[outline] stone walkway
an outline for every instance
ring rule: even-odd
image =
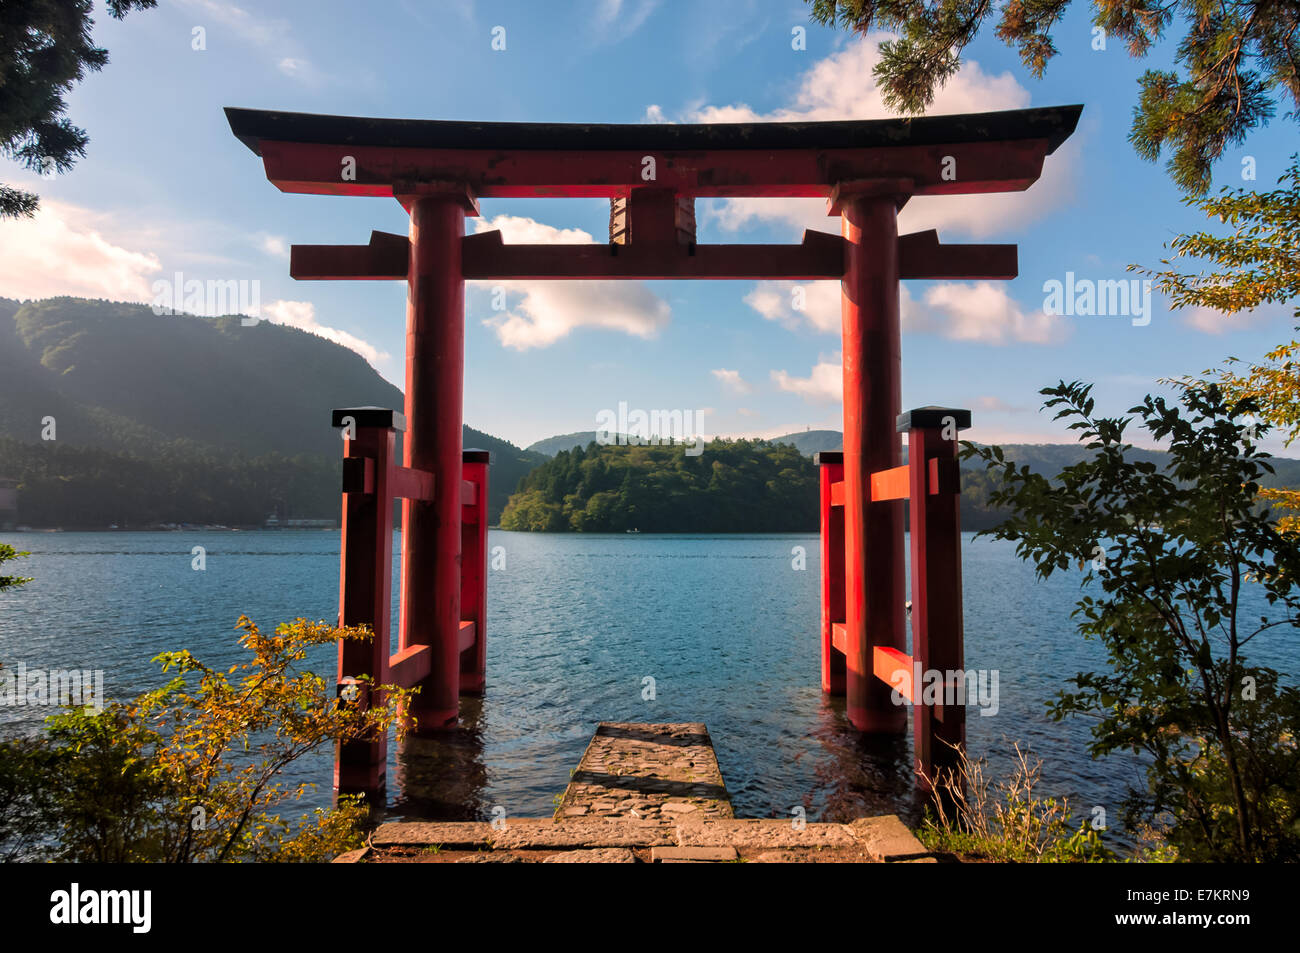
[[[735,819],[708,732],[702,723],[662,724],[600,723],[552,818],[504,818],[492,822],[420,823],[384,823],[372,834],[368,847],[339,856],[335,862],[426,863],[470,862],[623,863],[735,862],[936,862],[896,815],[862,818],[847,824]]]
[[[368,847],[339,856],[335,863],[545,862],[550,863],[801,862],[828,863],[898,862],[936,862],[934,858],[895,815],[860,819],[848,824],[807,823],[800,826],[786,820],[694,819],[677,823],[629,818],[520,818],[496,822],[392,823],[381,825],[372,836]]]
[[[556,810],[556,818],[624,818],[670,823],[687,818],[732,818],[733,812],[707,728],[703,723],[658,724],[601,722],[598,727]]]

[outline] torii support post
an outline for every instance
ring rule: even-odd
[[[465,621],[474,624],[474,644],[461,650],[460,659],[460,694],[481,694],[485,684],[486,657],[487,585],[488,561],[487,530],[488,473],[491,460],[491,452],[482,450],[464,450],[463,457],[461,593],[460,597],[462,628]]]
[[[404,442],[405,466],[432,474],[438,491],[430,501],[405,500],[402,512],[402,577],[400,611],[401,651],[430,646],[430,667],[411,708],[417,731],[434,731],[454,725],[459,712],[460,662],[462,418],[464,335],[464,285],[461,264],[466,192],[450,190],[402,198],[410,213],[408,282],[405,409],[410,428]]]
[[[399,497],[406,505],[450,499],[457,508],[458,554],[462,546],[468,558],[464,575],[456,574],[457,603],[466,607],[467,617],[457,620],[451,638],[457,688],[471,694],[482,692],[485,672],[487,536],[487,478],[491,455],[484,451],[469,451],[464,454],[465,479],[461,479],[459,466],[454,483],[441,486],[431,471],[395,465],[395,434],[408,426],[402,414],[385,408],[365,407],[333,411],[333,425],[344,430],[342,551],[340,585],[340,626],[368,625],[375,634],[372,642],[339,641],[339,696],[348,704],[370,706],[379,697],[372,689],[389,684],[404,688],[428,685],[443,647],[442,643],[414,643],[400,637],[398,652],[389,656],[393,521],[392,501]],[[339,747],[336,753],[335,786],[339,793],[363,793],[382,804],[386,761],[386,738],[382,736]],[[419,710],[414,702],[406,715],[420,718]]]
[[[891,689],[873,676],[874,651],[879,647],[903,651],[906,645],[904,533],[902,506],[894,500],[872,502],[871,474],[901,465],[901,440],[894,426],[901,409],[901,362],[897,209],[906,196],[908,183],[868,183],[858,194],[831,196],[841,211],[847,263],[842,288],[844,456],[845,634],[847,717],[860,731],[900,735],[906,731],[906,711],[891,701]]]
[[[938,774],[956,769],[965,744],[964,663],[960,517],[960,473],[957,458],[957,432],[970,427],[970,411],[926,406],[898,416],[897,430],[909,434],[908,480],[910,527],[912,610],[911,616],[913,656],[925,671],[944,673],[944,695],[935,706],[914,703],[922,687],[913,683],[914,754],[920,786],[927,791]],[[958,701],[952,706],[943,703],[950,696]],[[962,679],[964,684],[949,684],[950,679]]]
[[[338,651],[338,694],[345,703],[368,707],[372,702],[372,688],[388,682],[392,535],[392,491],[391,476],[396,432],[405,428],[401,413],[375,407],[334,410],[333,423],[344,430],[344,463],[339,610],[340,627],[368,625],[375,635],[370,643],[340,639]],[[363,794],[382,803],[386,763],[386,736],[336,746],[334,787],[341,794]]]
[[[814,453],[814,463],[819,468],[820,492],[821,622],[821,670],[822,690],[828,694],[841,696],[845,694],[845,658],[843,647],[845,612],[845,558],[843,492],[844,465],[842,451]]]
[[[898,416],[896,432],[909,434],[909,464],[870,473],[868,494],[872,507],[908,500],[910,518],[912,655],[907,654],[903,646],[875,645],[871,653],[871,677],[906,721],[903,703],[913,706],[915,772],[920,789],[930,791],[937,773],[956,768],[965,742],[965,694],[960,535],[960,472],[957,461],[957,433],[970,426],[970,411],[926,406]],[[822,501],[822,665],[824,690],[835,693],[834,668],[849,648],[845,603],[836,596],[845,589],[847,540],[841,535],[836,515],[846,510],[849,468],[844,467],[844,481],[839,481],[842,453],[818,453],[814,460],[821,469]],[[944,696],[927,700],[925,686],[940,683]]]

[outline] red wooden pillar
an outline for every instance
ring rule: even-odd
[[[375,637],[367,643],[340,639],[338,653],[338,692],[346,703],[367,706],[371,703],[371,686],[388,683],[392,547],[392,499],[391,476],[396,432],[405,428],[402,414],[386,409],[371,407],[333,410],[333,425],[344,429],[344,448],[339,615],[339,626],[370,625]],[[386,762],[386,736],[337,746],[334,779],[337,793],[362,793],[382,804]],[[373,680],[369,686],[352,681],[366,675]]]
[[[491,460],[491,452],[482,450],[465,450],[463,454],[464,481],[473,487],[473,499],[462,504],[461,618],[474,624],[475,642],[460,652],[460,693],[465,694],[482,694],[485,682],[488,557],[487,534],[488,473]]]
[[[963,673],[964,665],[960,518],[960,477],[957,458],[957,432],[970,426],[971,414],[966,410],[925,407],[898,416],[897,430],[909,433],[909,482],[913,657],[924,671],[943,672],[945,692],[961,686],[950,685],[947,672]],[[921,789],[929,790],[936,771],[955,768],[958,758],[955,748],[965,744],[965,705],[931,705],[921,703],[922,685],[914,685],[913,725],[916,766]]]
[[[405,466],[434,474],[434,500],[403,502],[401,617],[401,649],[425,644],[432,647],[430,674],[422,680],[412,708],[419,731],[435,730],[455,724],[459,708],[462,413],[464,337],[464,286],[461,263],[465,195],[450,193],[411,197],[410,211],[405,396],[408,425],[404,446]]]
[[[852,725],[866,732],[903,733],[906,729],[906,710],[891,701],[891,688],[873,675],[873,648],[882,646],[904,651],[906,642],[903,512],[900,501],[871,501],[871,474],[901,465],[901,440],[894,427],[901,408],[901,357],[898,282],[897,189],[884,182],[878,192],[863,191],[840,199],[846,260],[842,291],[844,443],[844,516],[846,584],[845,635],[847,715]]]
[[[845,620],[845,566],[843,490],[843,453],[833,451],[814,453],[814,464],[819,467],[820,483],[821,643],[821,668],[822,690],[833,695],[845,695],[845,655],[835,644],[835,632],[837,625],[842,631]]]

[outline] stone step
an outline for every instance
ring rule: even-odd
[[[909,862],[934,860],[926,849],[895,815],[856,819],[850,823],[796,823],[779,819],[740,820],[731,818],[695,819],[674,824],[628,818],[509,818],[496,822],[395,822],[381,825],[371,837],[371,848],[338,857],[336,862],[359,862],[417,858],[426,861],[489,860],[569,862],[627,862],[628,857],[646,862],[721,862],[737,860],[752,862]]]
[[[557,808],[556,818],[627,818],[671,825],[685,818],[730,818],[734,814],[707,728],[703,723],[630,723],[600,722]]]

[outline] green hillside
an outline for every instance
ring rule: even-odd
[[[501,519],[503,529],[552,532],[818,532],[819,478],[810,454],[841,447],[839,431],[811,431],[771,440],[713,440],[699,457],[687,457],[682,446],[636,447],[594,444],[563,450],[531,472],[510,499]],[[960,523],[967,530],[988,530],[1009,516],[989,503],[996,481],[983,466],[965,461],[961,470]],[[1025,445],[1005,445],[1006,458],[1051,477],[1087,456],[1087,449],[1073,445]],[[1276,475],[1268,479],[1269,485],[1300,485],[1300,460],[1273,459]],[[1131,457],[1165,466],[1167,453],[1134,449]],[[544,446],[579,435],[567,435],[531,445]]]
[[[159,316],[143,305],[63,297],[22,303],[0,298],[0,477],[20,480],[19,521],[36,525],[93,526],[163,522],[260,523],[271,511],[298,518],[338,517],[340,437],[329,422],[334,407],[371,405],[401,408],[403,395],[354,352],[314,334],[265,322],[243,327],[240,317]],[[463,445],[493,451],[495,464],[490,476],[489,516],[495,522],[520,478],[544,458],[466,426]],[[56,441],[42,441],[42,419],[55,418]]]
[[[500,522],[504,529],[532,531],[639,532],[815,532],[818,521],[818,476],[812,462],[793,448],[759,441],[712,441],[699,456],[687,456],[684,446],[590,445],[562,451],[527,476],[507,507]]]

